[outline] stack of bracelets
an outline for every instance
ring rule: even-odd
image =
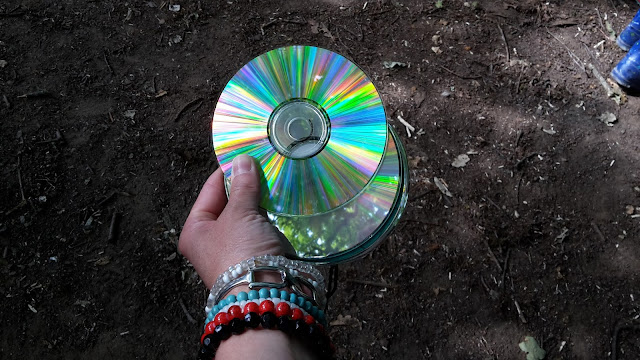
[[[205,309],[206,317],[204,332],[201,338],[201,348],[199,352],[199,359],[213,359],[221,342],[228,339],[232,335],[242,334],[245,330],[256,329],[276,329],[298,339],[312,351],[319,359],[331,359],[335,350],[325,331],[327,323],[323,308],[326,304],[326,293],[324,279],[320,272],[308,263],[288,259],[281,256],[263,255],[251,258],[231,267],[217,278],[210,292]],[[276,273],[280,275],[281,282],[271,282],[257,281],[257,276],[266,273]],[[233,288],[244,285],[249,287],[249,292],[242,291],[234,295],[227,295]]]

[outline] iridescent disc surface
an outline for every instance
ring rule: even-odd
[[[394,131],[389,127],[390,134],[385,156],[381,167],[371,183],[356,197],[342,206],[331,211],[313,216],[289,216],[268,214],[269,218],[289,240],[299,256],[305,260],[323,263],[336,263],[351,260],[363,255],[386,236],[396,223],[406,206],[408,178],[406,154]]]
[[[321,48],[306,46],[292,46],[272,50],[250,61],[226,85],[216,106],[212,123],[213,144],[218,160],[227,180],[231,175],[232,159],[239,154],[248,154],[257,159],[264,173],[263,196],[261,207],[273,214],[308,215],[323,213],[339,207],[361,192],[373,178],[381,163],[387,140],[386,118],[381,100],[373,84],[360,68],[342,56]]]

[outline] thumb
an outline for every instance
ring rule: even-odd
[[[256,162],[251,156],[241,154],[234,158],[232,165],[232,178],[228,204],[234,209],[243,212],[257,210],[260,196],[260,182],[258,174]]]

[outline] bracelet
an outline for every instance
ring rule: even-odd
[[[280,301],[277,305],[269,299],[265,299],[258,304],[252,301],[247,302],[243,309],[237,305],[230,306],[227,312],[219,312],[214,319],[205,326],[205,331],[201,338],[201,346],[198,358],[210,360],[214,357],[217,349],[221,342],[228,339],[232,335],[242,334],[246,330],[255,329],[260,326],[264,329],[278,329],[301,340],[316,355],[323,359],[328,359],[332,358],[335,348],[326,333],[323,325],[317,322],[313,316],[304,314],[299,308],[292,308],[288,302]]]
[[[223,274],[219,275],[210,292],[205,309],[205,313],[210,313],[214,306],[220,302],[223,296],[236,287],[242,285],[248,285],[249,289],[269,287],[276,289],[287,287],[291,288],[291,291],[299,296],[305,296],[304,289],[308,289],[311,293],[311,302],[323,308],[326,303],[324,278],[318,270],[309,264],[300,261],[290,260],[282,256],[263,255],[245,260],[238,264],[230,267]],[[277,283],[256,281],[256,274],[265,271],[280,273],[281,282]],[[310,278],[303,277],[301,273],[308,274]]]
[[[306,314],[313,316],[326,326],[326,318],[323,310],[314,305],[307,299],[294,293],[289,293],[283,290],[279,291],[276,289],[268,289],[264,288],[259,291],[251,290],[249,293],[241,292],[236,295],[230,295],[212,308],[206,318],[205,325],[213,320],[216,315],[221,312],[227,312],[231,306],[237,305],[243,308],[249,302],[253,302],[258,304],[267,299],[271,300],[276,305],[281,302],[287,302],[291,308],[299,308]]]

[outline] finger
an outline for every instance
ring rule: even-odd
[[[225,192],[224,177],[221,168],[218,168],[207,180],[204,185],[193,206],[189,217],[195,220],[216,220],[220,215],[227,203],[227,197]]]
[[[232,178],[229,199],[229,205],[235,210],[243,212],[248,211],[254,211],[258,209],[260,193],[260,182],[257,169],[257,165],[255,161],[252,157],[243,154],[234,158],[232,166]]]

